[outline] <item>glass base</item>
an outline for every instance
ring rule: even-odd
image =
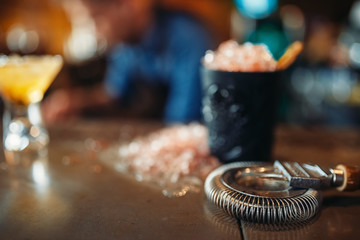
[[[26,167],[31,166],[33,162],[39,161],[43,161],[45,162],[47,161],[48,153],[47,148],[42,148],[44,149],[29,149],[21,151],[18,151],[4,150],[5,157],[8,165],[13,166],[22,166]]]

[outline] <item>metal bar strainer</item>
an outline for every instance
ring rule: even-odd
[[[305,222],[315,216],[319,209],[322,199],[321,190],[334,187],[341,191],[354,190],[359,189],[360,176],[360,172],[358,168],[339,165],[334,169],[323,169],[316,165],[293,163],[295,162],[283,162],[275,161],[274,164],[258,162],[240,162],[223,165],[209,174],[205,182],[204,188],[208,199],[229,214],[234,217],[252,222],[274,224]]]

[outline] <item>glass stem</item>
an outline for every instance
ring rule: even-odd
[[[43,153],[47,147],[49,140],[48,134],[42,123],[40,110],[38,104],[32,104],[28,106],[21,105],[6,101],[3,118],[3,141],[6,159],[10,164],[17,164],[25,160],[30,162],[29,158],[38,158],[42,151]]]

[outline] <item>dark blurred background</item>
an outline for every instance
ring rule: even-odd
[[[293,65],[285,71],[279,114],[279,119],[284,122],[299,124],[313,124],[331,126],[360,126],[360,1],[348,0],[337,1],[333,0],[301,1],[285,0],[161,0],[161,5],[165,8],[188,12],[201,20],[213,34],[216,45],[232,37],[241,43],[248,41],[267,44],[275,58],[279,58],[291,42],[298,40],[303,41],[305,48],[301,55]],[[65,66],[48,91],[52,91],[57,88],[94,84],[102,81],[106,67],[106,42],[96,34],[94,23],[85,10],[76,0],[0,0],[0,53],[7,54],[13,53],[24,54],[60,54],[64,56]]]

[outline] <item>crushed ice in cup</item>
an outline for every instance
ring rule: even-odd
[[[216,51],[207,51],[203,59],[205,67],[215,70],[237,72],[270,72],[276,70],[277,62],[273,57],[266,45],[262,44],[258,44],[244,43],[242,46],[233,40],[229,40],[221,44]]]

